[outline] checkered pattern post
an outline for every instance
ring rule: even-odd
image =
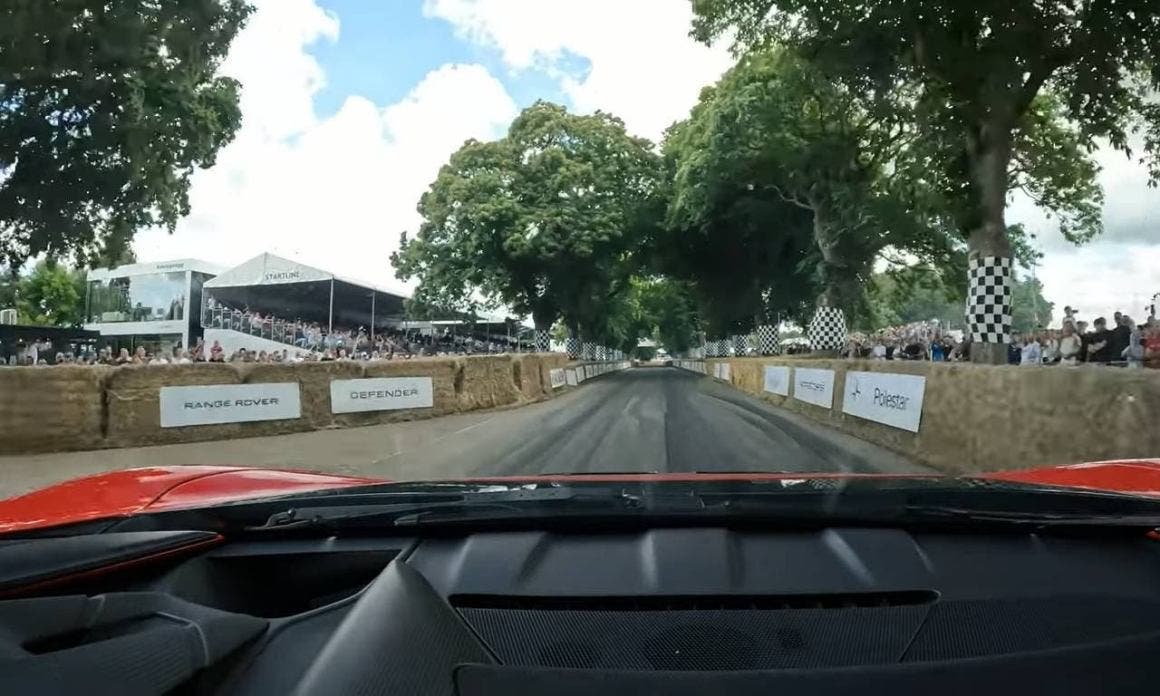
[[[607,360],[607,348],[601,344],[596,347],[596,359],[602,361]]]
[[[779,345],[779,334],[777,325],[759,325],[756,330],[756,340],[758,351],[761,355],[773,355],[777,353]]]
[[[565,347],[567,354],[570,359],[576,359],[580,356],[581,348],[581,343],[579,339],[574,337],[568,337],[565,342]]]
[[[1008,257],[992,257],[974,257],[968,261],[968,279],[969,291],[966,309],[966,319],[973,341],[983,343],[1009,343],[1011,333],[1012,259]]]
[[[748,336],[739,334],[732,337],[734,355],[740,357],[748,355]]]
[[[723,339],[719,339],[714,342],[714,351],[715,357],[726,357],[727,355],[728,342]]]
[[[536,330],[535,339],[536,352],[549,352],[551,348],[551,336],[549,330]]]
[[[581,357],[585,360],[595,360],[596,345],[592,342],[586,341],[582,343]]]
[[[839,308],[826,306],[818,306],[808,328],[808,336],[812,350],[819,351],[841,350],[844,346],[846,339],[846,324],[843,310]]]

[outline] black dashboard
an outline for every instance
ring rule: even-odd
[[[404,694],[569,696],[573,694],[932,694],[1147,694],[1160,689],[1160,542],[1142,535],[1079,535],[930,533],[884,528],[830,528],[802,532],[675,527],[623,532],[496,531],[423,537],[287,538],[230,542],[207,532],[136,532],[0,542],[0,694]]]

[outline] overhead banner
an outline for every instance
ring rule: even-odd
[[[433,383],[431,377],[401,377],[399,378],[375,378],[340,380],[332,380],[330,384],[332,413],[342,413],[365,412],[433,407]]]
[[[764,391],[770,393],[785,396],[789,396],[790,376],[790,368],[787,366],[766,365],[764,368]]]
[[[550,382],[553,389],[564,387],[566,383],[565,369],[560,368],[550,369],[549,375],[550,377]]]
[[[834,376],[834,371],[827,369],[807,368],[795,367],[793,371],[793,397],[798,400],[825,408],[832,408]]]
[[[573,368],[569,368],[565,370],[565,378],[567,386],[577,386],[579,382],[577,375],[577,371]]]
[[[842,409],[844,413],[914,432],[919,431],[925,387],[925,376],[887,373],[851,371],[846,374]]]
[[[205,385],[170,387],[162,387],[159,392],[160,424],[162,428],[288,419],[298,419],[301,414],[299,383],[295,382],[285,383],[267,383],[236,385]]]

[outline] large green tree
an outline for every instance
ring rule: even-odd
[[[973,257],[1011,256],[1011,242],[1004,216],[1006,201],[1014,184],[1061,217],[1061,230],[1071,239],[1084,239],[1099,231],[1099,194],[1089,153],[1102,138],[1128,152],[1130,134],[1143,117],[1153,177],[1160,173],[1160,109],[1150,95],[1160,86],[1160,3],[1154,1],[1026,0],[884,0],[864,3],[845,0],[694,0],[694,35],[706,42],[730,31],[743,47],[776,42],[800,48],[852,89],[879,92],[910,86],[916,89],[913,112],[933,153],[925,171],[940,179]],[[971,353],[995,362],[1003,361],[1003,347],[990,343]]]
[[[216,152],[232,138],[240,122],[237,82],[216,72],[230,44],[251,9],[244,0],[184,0],[175,3],[140,0],[10,0],[0,5],[0,260],[17,267],[35,256],[74,257],[83,264],[100,249],[107,258],[119,258],[138,228],[158,225],[173,229],[179,218],[189,212],[188,187],[194,169],[212,165]]]
[[[423,222],[414,237],[405,234],[392,260],[400,279],[419,278],[416,298],[425,303],[461,309],[505,305],[519,313],[532,315],[537,328],[548,329],[561,316],[570,327],[598,329],[610,299],[625,291],[630,274],[625,270],[644,226],[652,224],[645,211],[659,182],[659,160],[648,141],[628,135],[622,122],[609,114],[576,115],[555,104],[538,102],[518,115],[504,138],[493,142],[468,141],[449,160],[418,204]]]
[[[907,156],[916,131],[903,120],[899,98],[865,97],[827,79],[815,66],[786,49],[750,51],[713,89],[705,91],[690,120],[670,141],[679,154],[674,173],[671,218],[678,227],[701,229],[734,225],[711,236],[716,245],[743,239],[741,254],[757,259],[772,240],[781,242],[763,279],[740,264],[731,269],[790,312],[801,305],[801,288],[813,290],[831,305],[854,309],[863,305],[863,290],[875,258],[888,246],[928,256],[949,257],[954,244],[936,207],[927,208],[925,217],[914,212],[917,186],[899,187],[887,173],[900,169],[899,160]],[[774,287],[775,280],[790,280],[797,288]],[[746,213],[745,221],[736,221],[737,212]],[[745,236],[747,221],[753,235]]]

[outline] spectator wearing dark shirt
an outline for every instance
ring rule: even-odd
[[[1094,320],[1094,331],[1088,336],[1087,347],[1087,363],[1108,364],[1112,358],[1111,342],[1113,333],[1107,329],[1106,321],[1102,316]]]
[[[1022,361],[1022,337],[1017,333],[1013,333],[1010,341],[1007,347],[1007,364],[1012,365],[1020,365]]]
[[[1124,352],[1130,344],[1131,335],[1133,328],[1132,323],[1130,318],[1122,315],[1120,312],[1116,312],[1116,325],[1111,328],[1110,349],[1110,356],[1109,360],[1115,361],[1122,360]]]

